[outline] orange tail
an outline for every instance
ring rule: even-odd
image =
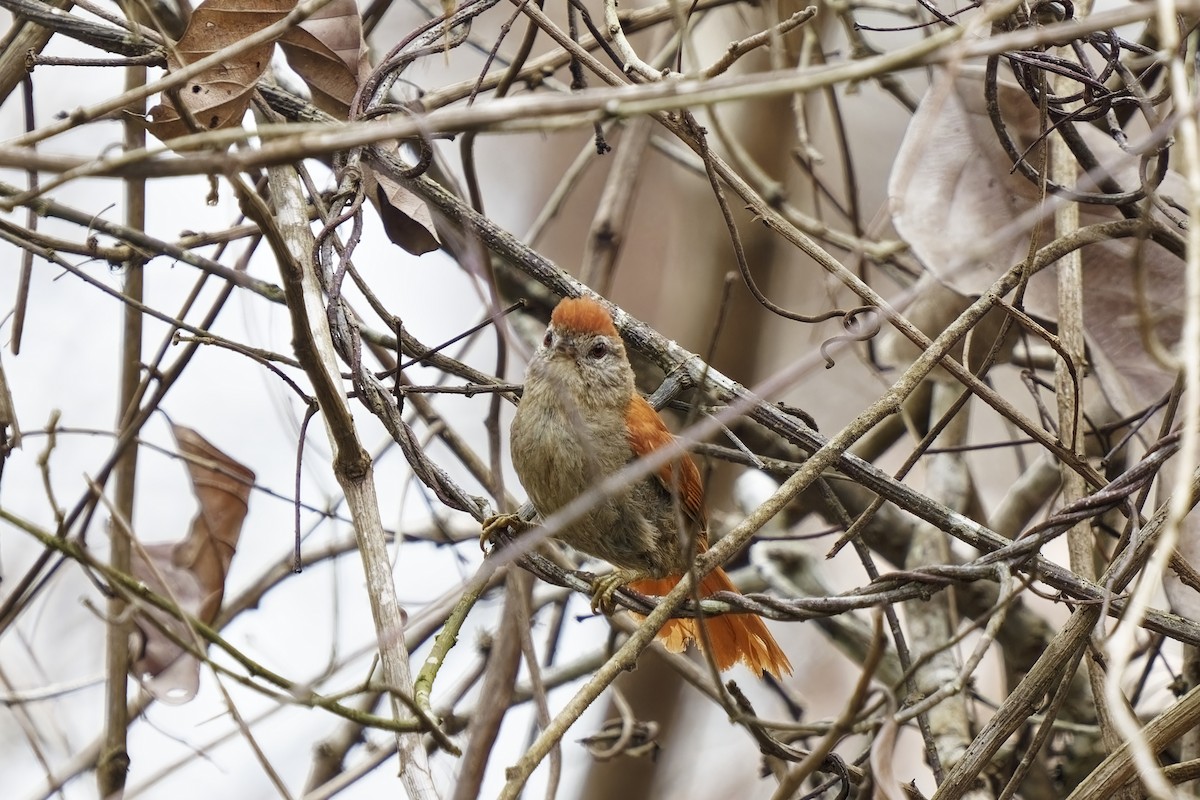
[[[778,678],[793,671],[790,662],[768,630],[761,618],[753,614],[724,614],[719,616],[707,617],[703,620],[718,669],[725,671],[740,661],[761,677],[764,670]],[[682,653],[690,642],[695,642],[699,648],[702,640],[698,631],[699,619],[681,619],[668,619],[658,634],[658,638],[669,652]],[[669,576],[662,579],[648,579],[631,582],[628,588],[649,596],[665,596],[680,580],[680,576]],[[718,566],[701,581],[699,594],[702,598],[720,591],[737,591],[727,574]]]

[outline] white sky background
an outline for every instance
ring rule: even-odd
[[[10,354],[11,318],[0,329],[3,360],[23,429],[38,429],[57,408],[64,427],[105,431],[114,427],[122,309],[119,302],[39,259],[35,263],[21,354]],[[103,624],[83,602],[102,608],[102,599],[80,570],[67,563],[10,634],[0,640],[0,664],[15,691],[95,680],[93,687],[29,707],[51,764],[62,765],[102,731]],[[292,492],[297,430],[304,409],[292,392],[259,365],[224,349],[202,347],[162,406],[173,421],[194,428],[257,473],[259,484],[288,497]],[[356,553],[322,566],[290,579],[225,632],[232,642],[266,666],[300,682],[319,676],[331,659],[370,649],[375,637]],[[197,700],[182,706],[155,705],[132,729],[130,786],[133,791],[168,766],[170,773],[140,797],[276,797],[240,734],[209,750],[207,744],[232,726],[207,670]],[[389,244],[369,212],[367,229],[354,261],[383,300],[421,341],[435,345],[478,321],[481,305],[470,281],[441,254],[414,259]],[[175,540],[185,533],[196,508],[182,464],[143,447],[139,464],[135,529],[144,541]],[[226,184],[215,207],[206,206],[207,180],[189,178],[149,183],[147,232],[171,241],[183,230],[220,230],[238,221],[237,202]],[[292,508],[290,503],[255,493],[232,566],[225,596],[235,595],[292,548]],[[328,713],[288,706],[253,727],[257,741],[294,792],[303,786],[314,745],[338,724]],[[480,556],[474,544],[453,549],[414,545],[403,549],[397,574],[398,592],[411,614],[477,566]],[[35,74],[38,124],[46,124],[56,114],[120,92],[122,70],[40,67]],[[211,330],[228,339],[291,355],[286,309],[238,289]],[[5,508],[47,527],[53,526],[36,461],[47,439],[30,435],[6,465],[0,500]],[[110,450],[110,437],[62,434],[50,462],[58,504],[70,508]],[[392,446],[377,463],[377,482],[386,527],[424,527],[429,515],[398,450]],[[7,797],[36,796],[45,776],[10,712],[0,710],[0,767]],[[319,418],[310,427],[302,482],[304,501],[322,507],[340,497]],[[176,310],[200,273],[160,257],[146,267],[146,303],[161,310]],[[51,193],[55,200],[122,223],[119,181],[77,181]],[[0,592],[15,584],[40,549],[31,538],[7,526],[0,534]],[[47,151],[94,154],[121,141],[119,124],[90,124],[83,133],[58,136],[44,146]],[[494,622],[493,603],[480,604],[434,691],[454,685],[453,677],[472,661],[478,627]],[[438,400],[438,406],[461,433],[478,442],[488,398]],[[7,313],[15,299],[20,252],[0,243],[0,304]],[[395,768],[389,764],[342,796],[363,797],[396,790]],[[227,683],[244,717],[253,719],[276,703]],[[0,109],[0,138],[22,133],[19,92]],[[378,423],[360,413],[362,441],[376,454],[390,442]],[[320,690],[346,689],[366,677],[367,659],[361,658]],[[144,440],[173,450],[167,421],[157,414],[142,431]],[[251,275],[278,284],[278,272],[265,244],[250,266]],[[465,358],[486,371],[494,361],[487,331]],[[325,523],[306,546],[353,535],[348,525]],[[97,514],[87,540],[97,552],[107,548],[106,514]],[[55,36],[47,55],[93,55],[97,52]],[[113,288],[121,288],[121,274],[95,261],[83,268]],[[158,348],[167,326],[147,318],[145,359]],[[85,235],[74,225],[42,219],[40,230],[79,240]],[[525,738],[520,729],[496,753],[509,764]],[[67,797],[95,796],[91,774],[70,785]],[[206,308],[220,286],[212,278],[196,308]],[[435,770],[446,784],[454,763],[439,757]],[[1,179],[23,185],[24,175],[6,170]],[[317,517],[306,513],[302,528],[311,529]]]

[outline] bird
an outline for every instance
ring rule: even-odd
[[[536,511],[544,519],[627,465],[675,441],[662,417],[635,388],[634,372],[611,314],[599,301],[586,297],[562,299],[553,311],[543,339],[528,364],[522,396],[509,432],[512,464]],[[612,595],[622,586],[649,596],[666,595],[689,570],[689,552],[703,553],[709,545],[702,479],[694,460],[686,452],[649,475],[602,499],[589,511],[555,535],[576,550],[611,563],[614,571],[595,580],[592,599],[593,611],[612,609]],[[740,662],[761,677],[765,671],[779,678],[792,672],[792,665],[760,617],[749,613],[717,615],[703,619],[715,664],[722,672]],[[657,636],[669,652],[682,653],[690,642],[703,648],[698,619],[669,619]],[[737,589],[719,565],[700,581],[700,597]],[[516,515],[501,515],[485,521],[481,543],[498,528],[518,524]]]

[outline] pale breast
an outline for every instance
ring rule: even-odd
[[[514,467],[535,506],[544,517],[552,514],[585,490],[596,469],[588,469],[586,451],[579,426],[570,424],[562,408],[534,397],[528,397],[519,407],[511,429],[511,455]]]
[[[634,458],[624,435],[611,436],[608,431],[623,430],[623,419],[603,420],[566,406],[553,394],[528,387],[511,428],[511,458],[530,500],[544,519],[628,464]],[[654,484],[644,481],[604,499],[556,536],[578,550],[621,567],[636,568],[665,573],[668,559],[661,549],[662,538],[647,519],[647,493]]]

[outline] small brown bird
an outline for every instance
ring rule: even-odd
[[[607,310],[594,300],[565,298],[555,309],[544,338],[528,367],[523,396],[510,431],[513,465],[534,507],[545,518],[626,465],[674,441],[660,416],[635,389],[634,374],[621,339]],[[597,581],[592,607],[609,607],[613,593],[623,585],[647,595],[666,595],[687,571],[684,543],[694,536],[697,553],[707,550],[707,532],[702,483],[695,462],[687,454],[597,505],[557,535],[571,547],[614,564],[615,571]],[[760,676],[764,670],[779,677],[793,668],[759,616],[748,614],[725,614],[704,620],[716,664],[723,671],[740,661]],[[690,641],[700,644],[696,619],[670,619],[657,635],[670,652],[682,652]],[[701,580],[700,596],[737,589],[719,566]],[[484,534],[496,527],[495,522],[511,523],[509,516],[489,523]]]

